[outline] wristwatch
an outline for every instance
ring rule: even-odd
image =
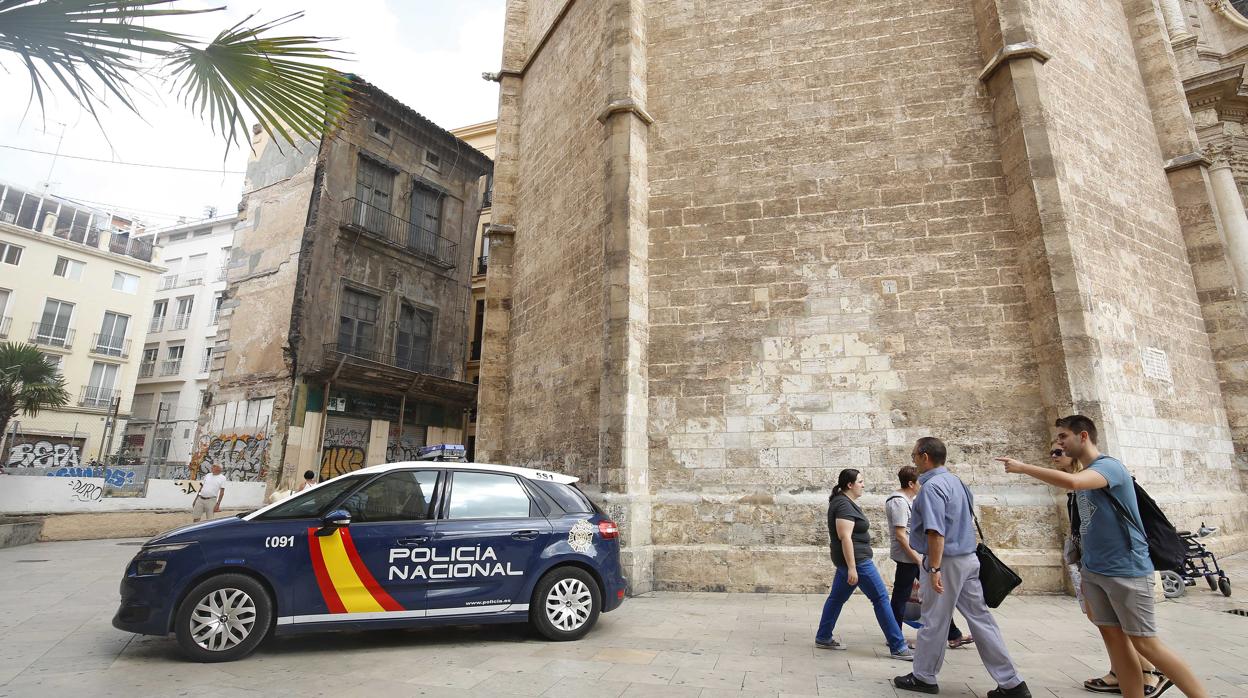
[[[932,567],[924,566],[924,571],[929,574],[933,574],[941,572],[941,567]]]

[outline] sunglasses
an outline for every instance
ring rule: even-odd
[[[1051,458],[1060,458],[1064,456],[1064,451],[1060,448],[1054,448],[1050,453]]]

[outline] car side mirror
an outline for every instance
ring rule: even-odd
[[[348,526],[351,522],[351,515],[346,509],[335,509],[322,517],[322,526],[317,532],[317,536],[323,536],[330,535],[339,528]]]

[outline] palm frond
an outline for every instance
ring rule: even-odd
[[[180,100],[207,120],[215,132],[225,136],[228,144],[236,143],[239,133],[246,131],[245,109],[254,115],[269,135],[294,145],[298,139],[313,140],[348,117],[351,109],[351,83],[346,75],[317,61],[342,59],[342,53],[322,46],[329,38],[312,36],[267,37],[261,34],[301,17],[301,12],[253,27],[244,26],[251,17],[222,32],[204,47],[183,45],[172,53],[169,64]]]
[[[42,111],[46,112],[45,91],[58,84],[79,104],[98,120],[96,105],[111,94],[130,110],[136,111],[130,92],[132,75],[139,69],[138,60],[144,56],[168,55],[170,46],[189,41],[186,36],[145,25],[141,21],[151,18],[190,15],[217,11],[224,8],[180,9],[168,7],[174,0],[2,0],[0,4],[0,50],[16,54],[31,77],[31,101],[37,100]]]

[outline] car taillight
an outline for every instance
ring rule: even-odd
[[[599,533],[603,539],[616,539],[619,535],[619,529],[615,522],[608,520],[598,522],[598,527]]]

